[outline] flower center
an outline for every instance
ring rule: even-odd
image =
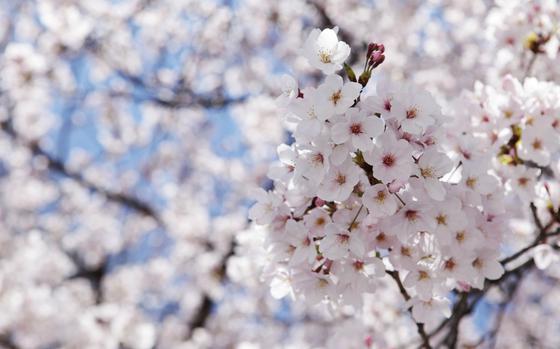
[[[410,248],[402,246],[404,247],[401,247],[401,255],[403,255],[409,257],[411,256]]]
[[[385,191],[381,190],[380,192],[379,190],[375,199],[380,203],[383,203],[386,197]]]
[[[444,264],[444,269],[449,270],[453,270],[455,268],[456,264],[452,258],[447,260],[446,260]]]
[[[418,276],[418,280],[425,280],[430,278],[428,273],[426,271],[420,270]]]
[[[477,258],[472,262],[472,266],[478,269],[481,269],[483,266],[483,262],[478,258]]]
[[[533,149],[538,150],[542,149],[542,143],[539,139],[535,139],[531,145],[532,145]]]
[[[384,100],[384,104],[383,106],[386,111],[391,111],[392,106],[391,101],[390,99],[386,99]]]
[[[341,244],[347,244],[349,240],[349,235],[345,234],[337,234],[338,242]]]
[[[346,183],[346,176],[342,174],[338,174],[338,176],[336,178],[336,182],[340,185],[342,185]]]
[[[522,178],[518,178],[518,184],[521,186],[526,186],[529,181],[529,179],[525,177],[520,177]]]
[[[428,168],[420,168],[421,174],[424,178],[430,178],[434,177],[433,169],[430,167],[426,167]]]
[[[330,52],[326,51],[320,51],[319,54],[319,58],[322,63],[327,64],[332,62],[331,60],[331,56]]]
[[[405,212],[405,216],[407,220],[411,221],[415,221],[418,217],[418,212],[415,210],[408,210]]]
[[[442,214],[439,214],[436,218],[437,224],[440,225],[447,225],[447,216]]]
[[[415,108],[411,108],[406,111],[406,118],[409,119],[413,119],[417,117],[417,109]]]
[[[391,154],[387,154],[383,157],[382,161],[385,166],[389,167],[393,166],[395,161],[395,157]]]
[[[477,179],[472,177],[469,177],[468,179],[467,177],[466,184],[469,188],[474,189],[475,186],[477,182]]]
[[[362,133],[362,129],[361,124],[357,123],[355,123],[350,126],[350,132],[355,135],[358,135]]]
[[[353,265],[355,269],[355,270],[360,271],[363,269],[364,263],[361,261],[355,261],[353,264]]]
[[[334,105],[338,105],[337,104],[340,100],[342,98],[342,94],[341,90],[339,90],[337,91],[331,95],[330,99]]]
[[[324,162],[324,158],[322,153],[318,153],[313,156],[313,160],[315,163],[322,164]]]

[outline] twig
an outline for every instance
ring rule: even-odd
[[[39,156],[46,159],[48,169],[66,177],[74,180],[84,187],[91,191],[101,194],[111,201],[115,202],[140,213],[151,217],[162,226],[164,225],[162,220],[157,212],[153,207],[137,198],[126,194],[114,191],[101,187],[85,178],[79,173],[73,171],[66,167],[63,162],[55,158],[43,149],[35,142],[28,142],[21,138],[12,127],[10,121],[7,120],[0,123],[0,128],[10,136],[13,140],[22,144],[30,150],[34,156]]]
[[[405,300],[405,301],[409,301],[411,298],[401,282],[400,277],[398,271],[386,271],[395,281],[398,287],[400,292]],[[432,349],[429,341],[429,337],[426,332],[423,323],[419,323],[415,321],[417,327],[417,331],[421,338],[422,342],[421,348],[426,349]],[[412,307],[407,310],[412,314]]]
[[[362,210],[364,206],[363,203],[359,208],[356,214],[353,219],[349,225],[348,230],[351,231],[353,227],[353,226]]]

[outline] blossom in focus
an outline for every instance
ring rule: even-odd
[[[337,39],[338,28],[330,29],[328,28],[323,30],[315,29],[310,33],[304,45],[303,54],[308,60],[311,65],[316,68],[321,70],[324,74],[329,75],[341,69],[344,62],[350,54],[350,46],[346,43]]]

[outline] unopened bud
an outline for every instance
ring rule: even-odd
[[[383,44],[379,44],[371,43],[368,46],[367,58],[368,60],[368,65],[371,69],[375,68],[381,64],[384,60],[385,58],[384,53],[385,49]]]

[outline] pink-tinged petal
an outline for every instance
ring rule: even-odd
[[[426,178],[424,184],[425,188],[431,198],[438,201],[442,201],[445,197],[446,191],[443,185],[438,179],[434,178]]]
[[[363,257],[365,253],[365,245],[363,241],[356,235],[354,235],[350,237],[349,246],[351,252],[358,257]],[[355,234],[357,233],[352,233]]]
[[[331,127],[331,139],[332,139],[334,143],[339,144],[345,143],[349,138],[350,135],[348,129],[348,124],[344,122],[340,123],[338,123]]]
[[[486,260],[485,263],[484,271],[485,277],[491,280],[495,280],[500,278],[504,273],[504,269],[502,265],[502,264],[497,261],[493,260]]]
[[[385,123],[384,122],[381,118],[375,117],[368,117],[363,121],[364,128],[368,136],[374,138],[382,134],[384,130]]]

